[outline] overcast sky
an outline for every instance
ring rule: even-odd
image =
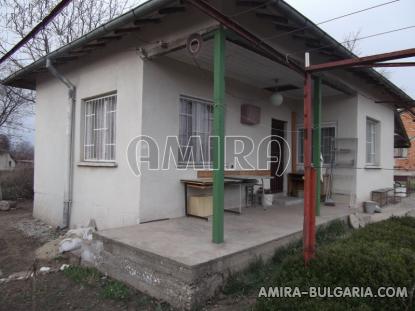
[[[391,30],[415,25],[415,0],[400,0],[400,1],[381,7],[347,17],[321,25],[319,26],[340,42],[343,41],[346,35],[351,32],[361,31],[359,36],[362,37]],[[286,0],[289,4],[316,23],[362,9],[390,1],[391,0],[349,0],[345,1],[335,0]],[[363,56],[393,51],[402,49],[415,48],[415,28],[410,29],[362,40],[358,42],[359,56]],[[402,68],[388,68],[388,78],[414,98],[415,98],[415,67],[406,67]],[[415,61],[415,59],[404,59],[401,61]]]
[[[392,30],[415,25],[415,0],[402,0],[384,6],[327,23],[319,26],[324,30],[340,42],[344,40],[348,33],[360,31],[359,37],[363,37]],[[289,4],[316,23],[359,10],[391,1],[391,0],[319,0],[286,0]],[[410,29],[363,40],[358,42],[358,47],[359,55],[362,56],[415,47],[415,28]],[[410,68],[388,68],[388,78],[414,98],[415,98],[415,67]],[[32,118],[27,120],[27,127],[34,127],[34,121]],[[136,4],[147,1],[143,0],[132,0],[130,4]],[[26,139],[33,141],[33,133],[27,134]]]

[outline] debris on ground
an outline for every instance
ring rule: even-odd
[[[41,267],[39,270],[40,273],[47,273],[51,271],[51,268],[49,267]]]
[[[60,271],[64,271],[66,269],[70,267],[70,265],[68,264],[62,264],[60,268],[59,269]]]
[[[37,249],[36,248],[35,254],[36,258],[40,260],[49,261],[54,259],[58,257],[60,253],[59,252],[59,244],[62,240],[63,239],[60,238],[53,240],[46,243]]]
[[[0,202],[0,211],[10,211],[8,210],[16,208],[17,201],[16,203],[16,201],[12,201],[2,200]]]
[[[40,220],[32,218],[24,218],[14,224],[13,226],[20,231],[25,235],[29,237],[32,237],[44,243],[56,238],[62,233],[56,230],[51,226],[46,224]]]

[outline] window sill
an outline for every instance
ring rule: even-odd
[[[90,161],[92,162],[87,161],[77,162],[77,166],[84,167],[116,167],[119,165],[115,162],[96,162]]]
[[[365,165],[365,167],[363,168],[368,169],[373,169],[378,170],[382,169],[381,166],[377,165]]]

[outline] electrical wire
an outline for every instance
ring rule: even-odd
[[[306,49],[307,52],[311,52],[330,47],[336,46],[336,45],[348,43],[348,42],[359,41],[367,39],[384,35],[410,29],[415,28],[415,25],[410,25],[412,26],[408,26],[400,28],[373,34],[353,39],[326,45],[320,47],[308,49]],[[302,50],[298,50],[293,52],[288,53],[287,56],[300,53],[304,53],[305,51],[303,48]]]
[[[321,25],[347,17],[364,12],[381,7],[397,2],[401,1],[399,0],[394,0],[387,2],[383,3],[363,9],[344,14],[336,17],[327,19],[317,23],[315,25]],[[314,27],[314,25],[309,25],[290,31],[289,31],[279,34],[267,37],[264,37],[263,40],[267,40],[277,38],[288,35],[293,33],[300,32],[307,29]]]

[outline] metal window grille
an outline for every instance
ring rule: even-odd
[[[83,152],[85,161],[114,161],[115,159],[116,135],[115,137],[117,94],[89,99],[84,102],[85,119],[84,134],[84,145]]]
[[[335,161],[335,150],[334,146],[336,134],[336,128],[333,126],[327,126],[325,127],[321,127],[321,152],[323,159],[324,164],[329,164],[333,161]],[[297,157],[298,163],[304,163],[304,156],[303,152],[304,152],[303,146],[304,142],[304,129],[300,128],[298,132],[297,146],[298,153]]]
[[[180,99],[180,120],[179,143],[179,165],[193,164],[197,166],[200,165],[210,164],[212,157],[212,144],[209,144],[210,136],[212,135],[213,117],[213,106],[211,102],[206,101],[189,97],[182,96]],[[191,154],[191,148],[193,152],[193,160]],[[190,163],[191,159],[194,163]]]

